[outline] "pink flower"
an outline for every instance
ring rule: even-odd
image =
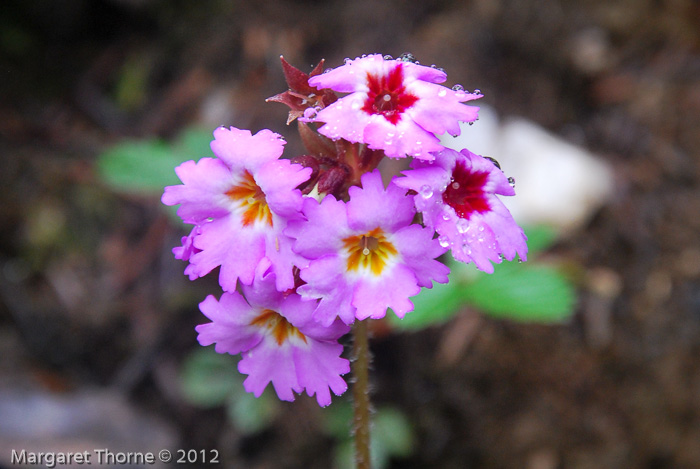
[[[390,157],[403,157],[407,155],[429,160],[433,158],[430,152],[444,149],[435,134],[449,133],[457,136],[460,132],[459,121],[471,122],[477,119],[478,108],[460,103],[481,97],[482,95],[453,90],[437,84],[446,81],[446,74],[438,69],[400,60],[384,60],[381,55],[376,54],[347,61],[345,65],[310,78],[309,84],[319,89],[328,89],[349,94],[319,111],[312,121],[325,122],[318,132],[332,139],[343,139],[353,142],[366,143],[371,149],[382,150]]]
[[[341,376],[351,371],[348,360],[340,357],[343,349],[337,339],[349,331],[349,327],[338,321],[324,328],[311,319],[316,302],[305,301],[297,294],[286,295],[276,290],[274,278],[259,275],[262,269],[258,269],[258,273],[252,286],[242,286],[243,295],[237,292],[224,293],[218,302],[211,294],[200,305],[201,310],[212,322],[196,326],[199,343],[204,346],[215,344],[215,349],[218,353],[243,354],[238,366],[240,373],[248,375],[244,382],[245,390],[259,397],[270,382],[281,400],[294,401],[294,393],[301,393],[305,390],[310,397],[315,394],[318,404],[325,407],[331,403],[330,390],[339,395],[346,391],[347,385]]]
[[[220,127],[214,133],[215,140],[210,144],[217,158],[202,158],[198,162],[188,161],[177,167],[176,172],[184,184],[166,187],[161,201],[167,205],[180,205],[177,212],[184,222],[197,225],[176,255],[191,262],[186,272],[192,279],[205,275],[215,268],[221,266],[219,281],[225,291],[234,291],[238,280],[248,285],[253,281],[255,269],[263,258],[267,258],[280,290],[292,288],[294,283],[292,267],[305,265],[305,261],[292,252],[290,239],[282,233],[288,220],[299,216],[303,197],[296,187],[308,179],[311,170],[279,158],[283,150],[284,140],[278,135],[265,129],[252,136],[250,131]]]
[[[296,290],[304,297],[321,298],[313,318],[324,325],[331,325],[337,316],[348,325],[358,319],[384,317],[387,308],[391,308],[401,318],[414,307],[408,298],[418,293],[421,287],[431,287],[433,280],[443,283],[447,281],[448,268],[434,259],[445,251],[433,237],[433,231],[412,223],[415,212],[411,199],[405,196],[405,191],[392,184],[385,190],[379,171],[362,175],[362,188],[352,186],[349,191],[350,200],[347,204],[327,195],[320,204],[310,197],[304,202],[303,212],[308,220],[291,222],[285,233],[295,239],[293,249],[299,254],[309,259],[309,265],[301,270],[301,279],[307,283]]]
[[[414,159],[411,170],[404,171],[405,177],[395,179],[396,185],[418,192],[414,197],[416,209],[422,213],[424,223],[438,232],[440,245],[451,248],[454,258],[464,262],[474,262],[479,269],[491,273],[495,270],[490,262],[501,263],[501,256],[508,260],[514,259],[517,253],[522,260],[526,260],[527,251],[526,236],[496,194],[514,196],[515,192],[502,171],[490,161],[465,149],[460,152],[448,149],[438,153],[434,162],[430,165]]]

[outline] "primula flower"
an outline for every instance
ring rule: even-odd
[[[279,158],[283,150],[284,140],[272,131],[262,130],[253,136],[248,130],[217,128],[211,147],[217,158],[202,158],[197,162],[187,161],[176,168],[176,173],[184,184],[166,187],[161,201],[167,205],[179,204],[178,213],[185,223],[196,224],[195,228],[177,255],[190,260],[186,273],[193,279],[205,275],[215,268],[221,266],[219,281],[225,291],[234,291],[238,280],[248,285],[253,281],[255,269],[263,258],[270,259],[270,270],[276,274],[278,289],[283,290],[294,286],[292,270],[294,266],[303,266],[305,261],[291,251],[290,239],[282,233],[288,220],[298,217],[302,202],[302,194],[296,187],[308,179],[311,170]]]
[[[344,347],[337,340],[350,329],[339,320],[325,328],[311,319],[316,302],[305,301],[297,294],[286,295],[276,290],[274,278],[260,276],[261,268],[258,273],[252,286],[242,286],[243,297],[239,292],[224,293],[218,302],[211,294],[200,305],[200,309],[212,322],[196,326],[199,343],[204,346],[215,344],[215,349],[218,353],[243,354],[238,366],[239,372],[248,375],[243,384],[246,390],[259,397],[270,382],[281,400],[294,401],[294,393],[301,393],[305,390],[310,397],[315,394],[318,404],[325,407],[331,403],[330,390],[339,395],[346,391],[347,385],[341,376],[350,371],[349,361],[340,357]]]
[[[342,66],[310,78],[309,84],[319,89],[328,89],[349,94],[321,110],[312,120],[326,123],[318,129],[321,134],[335,140],[340,138],[353,142],[366,143],[372,149],[382,150],[390,157],[404,157],[408,155],[428,160],[433,158],[430,152],[444,149],[435,134],[449,133],[456,136],[460,133],[459,122],[471,122],[477,119],[478,107],[468,106],[460,103],[482,97],[462,90],[453,90],[437,84],[446,81],[446,73],[436,68],[426,67],[404,60],[386,60],[379,53],[348,61]]]
[[[449,149],[436,153],[436,160],[431,164],[415,160],[410,164],[413,169],[402,172],[406,175],[395,180],[396,185],[418,192],[414,197],[417,210],[422,213],[424,223],[438,232],[440,244],[451,249],[453,255],[456,259],[467,263],[473,261],[478,268],[489,273],[495,271],[491,262],[501,263],[501,256],[510,261],[517,255],[526,261],[527,248],[525,235],[497,195],[513,196],[515,192],[504,173],[491,161],[465,149],[460,152]]]
[[[345,203],[327,195],[320,204],[311,198],[305,200],[303,211],[308,220],[291,222],[285,233],[295,239],[293,249],[299,254],[309,259],[309,267],[301,269],[300,276],[307,283],[296,289],[302,296],[321,299],[313,317],[323,325],[331,325],[337,316],[348,325],[356,319],[379,318],[384,316],[389,307],[401,318],[414,307],[408,298],[418,293],[421,287],[432,287],[432,281],[446,283],[449,269],[434,259],[445,251],[433,237],[433,231],[412,223],[415,212],[412,201],[401,188],[391,184],[385,190],[379,171],[362,175],[362,188],[354,186],[349,189],[350,201]]]

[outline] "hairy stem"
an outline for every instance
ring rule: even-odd
[[[363,321],[356,321],[353,327],[353,354],[355,359],[353,366],[354,383],[353,388],[354,410],[354,419],[353,424],[355,448],[355,460],[357,469],[371,469],[370,450],[370,411],[369,380],[369,370],[370,354],[368,340],[368,329],[367,324],[369,320]]]

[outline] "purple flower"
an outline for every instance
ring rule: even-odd
[[[250,286],[242,286],[243,295],[237,292],[224,293],[218,302],[211,294],[200,305],[200,309],[212,322],[196,326],[199,343],[204,346],[215,344],[215,349],[218,353],[243,354],[238,366],[240,373],[248,375],[244,382],[245,390],[259,397],[270,382],[281,400],[294,401],[294,393],[301,393],[305,390],[310,397],[315,394],[318,404],[325,407],[331,403],[330,390],[339,395],[346,391],[347,385],[341,376],[351,371],[348,360],[340,357],[343,349],[337,339],[349,331],[349,327],[338,321],[324,328],[311,319],[316,302],[305,301],[297,294],[286,294],[277,291],[272,275],[262,276],[259,268],[254,283]]]
[[[318,112],[313,121],[325,122],[318,132],[334,140],[341,138],[353,142],[366,143],[371,149],[382,150],[390,157],[403,157],[407,155],[428,160],[433,158],[430,152],[444,149],[435,134],[449,133],[457,136],[460,132],[458,121],[470,122],[477,119],[478,108],[460,103],[481,97],[481,95],[452,90],[437,84],[446,81],[446,74],[438,69],[400,60],[384,60],[381,55],[376,54],[348,61],[344,65],[317,76],[311,77],[309,84],[319,89],[329,88],[335,91],[349,94]]]
[[[255,269],[263,258],[267,258],[280,290],[292,288],[294,284],[292,270],[294,266],[305,266],[305,261],[292,252],[290,239],[282,233],[288,220],[301,216],[302,195],[297,186],[308,179],[311,170],[278,158],[282,155],[284,141],[280,136],[268,130],[263,130],[252,136],[250,131],[221,128],[216,129],[211,147],[217,158],[202,158],[198,162],[188,161],[177,167],[176,172],[184,184],[166,187],[161,201],[167,205],[179,204],[178,213],[185,223],[196,224],[195,228],[176,255],[191,262],[186,272],[193,279],[205,275],[215,268],[221,266],[219,281],[225,291],[234,291],[238,280],[248,285],[253,282]]]
[[[518,226],[497,194],[511,196],[516,194],[503,172],[490,161],[465,149],[459,152],[449,149],[436,153],[436,159],[431,165],[414,159],[411,170],[404,171],[405,177],[395,179],[396,185],[418,192],[414,197],[416,209],[422,213],[424,223],[438,232],[440,245],[450,247],[455,258],[466,263],[473,261],[478,268],[489,273],[495,271],[491,262],[501,263],[501,256],[508,260],[514,259],[517,253],[522,260],[526,260],[527,250],[526,237],[522,229]]]
[[[296,290],[304,297],[321,298],[313,318],[324,325],[329,325],[338,317],[348,325],[356,319],[382,318],[389,307],[401,318],[414,307],[408,298],[418,293],[421,287],[431,287],[433,280],[443,283],[447,281],[448,268],[434,259],[445,251],[433,237],[433,231],[412,223],[415,212],[411,199],[405,196],[405,191],[392,184],[385,190],[379,172],[375,171],[361,176],[362,188],[352,186],[349,191],[350,200],[347,204],[327,195],[320,204],[313,199],[305,200],[303,211],[308,220],[291,222],[285,233],[295,239],[293,249],[299,254],[309,259],[309,265],[301,270],[300,277],[307,283]]]

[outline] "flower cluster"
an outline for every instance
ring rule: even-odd
[[[436,259],[449,249],[456,260],[473,263],[480,269],[492,273],[493,263],[527,257],[526,237],[496,195],[514,195],[513,189],[495,161],[464,150],[459,152],[443,147],[435,134],[460,134],[459,123],[476,121],[478,108],[464,103],[482,95],[440,85],[447,79],[443,70],[419,65],[410,55],[396,59],[373,54],[348,61],[338,68],[323,71],[323,61],[308,75],[281,60],[289,90],[268,99],[290,106],[288,123],[296,120],[308,153],[283,160],[284,139],[268,129],[257,132],[221,127],[215,130],[211,148],[215,157],[185,162],[175,169],[183,184],[166,187],[161,201],[167,205],[179,205],[178,214],[193,229],[173,251],[176,258],[189,262],[184,272],[193,280],[219,267],[219,282],[224,292],[219,299],[209,295],[199,307],[211,322],[196,327],[201,345],[214,345],[217,353],[242,354],[238,369],[247,376],[243,386],[258,397],[270,382],[281,400],[293,400],[296,392],[315,396],[321,406],[331,403],[331,391],[339,396],[348,387],[342,376],[351,369],[339,341],[355,321],[384,317],[389,307],[400,318],[414,309],[410,298],[436,282],[447,283],[449,269]],[[408,169],[385,184],[377,167],[383,158],[413,158]]]

